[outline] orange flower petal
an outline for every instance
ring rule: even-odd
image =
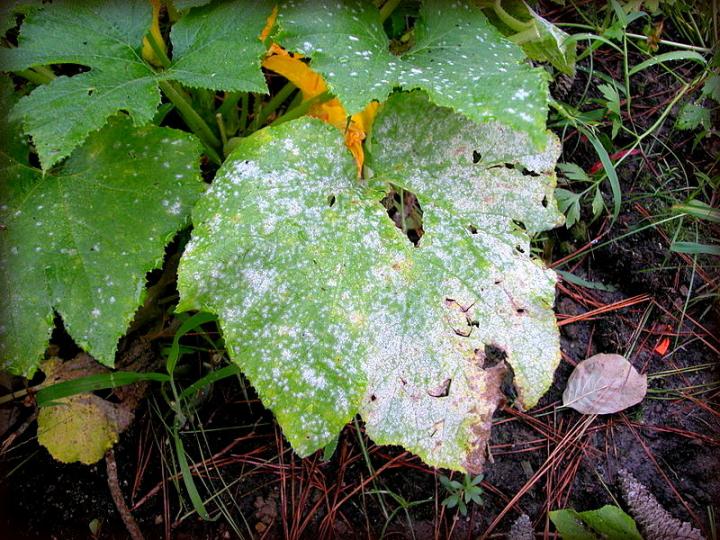
[[[272,12],[267,19],[266,25],[259,36],[260,41],[265,41],[271,32],[276,20],[278,13],[278,7],[274,5]]]
[[[274,54],[265,58],[262,64],[266,69],[273,71],[281,75],[294,84],[303,93],[303,100],[308,100],[326,91],[327,87],[324,81],[320,75],[310,69],[308,65],[296,57],[291,56],[281,48],[284,54]],[[280,48],[273,44],[270,51],[273,52],[273,47]]]
[[[362,144],[371,127],[375,116],[379,107],[379,103],[371,103],[361,112],[354,115],[349,119],[346,111],[338,98],[334,98],[328,101],[314,105],[309,110],[308,115],[322,120],[334,126],[344,133],[345,143],[355,159],[360,177],[364,161],[364,153]],[[299,55],[292,56],[286,51],[274,43],[262,64],[266,69],[273,71],[283,76],[300,90],[305,102],[327,91],[328,87],[324,79],[307,64],[301,60]]]

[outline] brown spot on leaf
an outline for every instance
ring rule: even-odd
[[[474,475],[482,472],[486,459],[486,447],[489,439],[492,426],[492,415],[505,396],[500,389],[507,370],[506,366],[503,362],[487,369],[480,370],[476,383],[480,390],[478,397],[478,402],[483,403],[484,407],[483,413],[475,410],[477,420],[471,427],[473,438],[471,442],[471,449],[464,461],[463,465],[469,473]]]
[[[430,396],[438,398],[445,397],[449,395],[450,386],[451,386],[452,379],[448,378],[441,383],[433,388],[426,391]]]

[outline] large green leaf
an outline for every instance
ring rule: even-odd
[[[0,69],[12,71],[40,65],[70,63],[88,66],[92,70],[71,77],[61,76],[19,101],[13,112],[22,118],[26,132],[32,135],[43,168],[47,169],[70,154],[73,149],[84,141],[89,133],[102,127],[110,116],[120,110],[128,111],[136,125],[149,124],[160,101],[160,95],[152,70],[142,59],[139,52],[143,37],[149,28],[151,19],[151,5],[143,0],[96,2],[59,1],[29,14],[22,26],[17,49],[0,49]]]
[[[179,273],[179,286],[182,293],[180,309],[201,309],[219,314],[229,352],[254,383],[266,405],[272,408],[295,449],[304,456],[330,442],[356,411],[364,389],[363,362],[367,347],[364,336],[374,294],[381,294],[381,282],[373,280],[374,269],[390,267],[405,245],[375,197],[355,182],[356,167],[350,157],[342,152],[342,140],[337,130],[316,120],[301,120],[261,132],[244,141],[222,168],[207,195],[194,210],[195,233],[183,256]]]
[[[215,2],[210,5],[192,10],[173,26],[171,35],[174,60],[168,74],[170,78],[189,86],[229,91],[247,91],[265,93],[267,88],[261,68],[261,58],[267,49],[258,38],[272,9],[272,3],[268,1],[247,1],[225,0]]]
[[[175,42],[173,63],[167,72],[157,73],[141,56],[142,42],[151,25],[151,4],[146,0],[61,0],[29,13],[21,28],[18,49],[0,49],[0,69],[14,71],[33,66],[70,63],[85,66],[91,70],[70,77],[62,76],[35,90],[15,107],[14,114],[22,118],[25,130],[32,135],[43,169],[48,169],[67,156],[92,132],[102,127],[110,116],[121,110],[128,112],[136,125],[144,125],[152,120],[161,99],[158,83],[159,78],[170,78],[192,86],[228,90],[266,91],[259,61],[265,49],[258,38],[271,7],[264,3],[239,0],[218,3],[192,11],[177,23],[172,35]]]
[[[60,314],[67,330],[80,346],[106,365],[113,365],[117,341],[125,331],[143,295],[146,272],[161,265],[166,244],[187,219],[190,208],[203,190],[198,175],[199,146],[191,135],[169,129],[153,127],[135,128],[129,119],[116,118],[70,157],[56,174],[46,174],[23,163],[19,152],[0,152],[0,221],[5,228],[0,233],[0,289],[3,293],[0,308],[0,364],[12,372],[31,375],[41,359],[53,326],[53,312]]]
[[[545,128],[548,94],[546,78],[543,71],[523,63],[524,55],[521,49],[503,37],[478,8],[463,2],[446,3],[440,0],[425,0],[414,30],[415,46],[398,57],[392,54],[376,8],[359,0],[331,1],[306,0],[289,3],[281,7],[278,22],[277,40],[288,49],[301,52],[312,59],[312,67],[324,76],[330,88],[339,98],[350,113],[357,112],[374,99],[383,101],[394,87],[400,85],[407,89],[420,88],[427,92],[435,103],[449,107],[476,121],[497,120],[517,130],[528,132],[536,145],[546,141]]]
[[[544,153],[534,153],[527,137],[490,123],[479,126],[446,109],[431,105],[422,95],[393,95],[379,117],[372,141],[374,176],[369,185],[357,182],[352,158],[343,149],[342,135],[316,120],[303,119],[262,131],[242,141],[224,165],[208,193],[194,209],[195,231],[179,268],[180,309],[200,309],[218,314],[231,357],[240,365],[278,419],[296,452],[304,456],[328,444],[355,413],[361,412],[370,435],[379,443],[401,444],[433,465],[478,472],[482,467],[492,414],[501,396],[500,385],[507,370],[504,361],[492,366],[485,347],[502,347],[515,371],[519,403],[531,407],[548,387],[559,358],[558,334],[553,313],[555,275],[530,258],[528,236],[512,220],[525,221],[535,231],[562,222],[552,198],[557,143],[552,139]],[[380,203],[389,181],[414,190],[423,205],[425,234],[416,248],[391,221]],[[409,151],[404,169],[394,159],[417,133],[419,149],[434,146],[435,157],[426,160]],[[474,150],[533,172],[529,174],[472,162]],[[424,118],[438,119],[438,131],[423,133]],[[484,212],[481,203],[462,205],[465,197],[489,202]],[[395,128],[405,124],[405,134]]]
[[[531,260],[528,234],[550,229],[562,224],[563,218],[556,205],[553,192],[556,182],[555,163],[560,153],[559,140],[548,134],[544,152],[537,152],[526,134],[513,131],[498,123],[474,124],[448,109],[432,106],[421,92],[393,95],[376,120],[370,144],[372,151],[370,165],[380,178],[415,193],[423,209],[426,234],[420,245],[430,251],[438,251],[438,257],[458,265],[450,270],[459,276],[478,265],[465,259],[475,253],[489,273],[474,278],[472,287],[461,296],[446,294],[468,308],[465,312],[469,322],[481,321],[472,334],[484,343],[499,346],[507,355],[507,362],[514,368],[515,382],[521,403],[529,407],[534,406],[550,384],[560,355],[557,343],[549,347],[548,337],[556,334],[555,317],[551,310],[554,299],[554,275]],[[456,235],[472,238],[472,246],[457,246]],[[441,236],[451,223],[454,229]],[[458,251],[454,257],[447,256],[454,249]]]

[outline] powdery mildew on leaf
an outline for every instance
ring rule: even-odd
[[[178,285],[182,293],[179,309],[200,309],[218,314],[230,354],[252,381],[266,405],[272,408],[297,453],[306,455],[330,442],[357,411],[365,380],[363,360],[367,353],[367,316],[380,285],[375,273],[401,258],[403,241],[375,197],[356,184],[356,168],[337,130],[316,120],[304,119],[250,136],[227,160],[208,193],[193,210],[196,228],[180,264]]]
[[[116,118],[69,158],[56,174],[46,175],[4,152],[0,152],[0,201],[0,220],[6,227],[0,238],[0,360],[4,369],[31,377],[41,359],[53,326],[54,311],[62,316],[65,327],[78,345],[106,365],[113,366],[116,343],[124,333],[143,296],[146,272],[161,266],[166,244],[187,220],[190,209],[203,190],[198,174],[199,145],[191,135],[167,128],[135,128],[129,119]]]
[[[376,355],[368,358],[369,387],[361,412],[366,420],[368,433],[377,443],[401,444],[432,464],[475,471],[481,470],[492,414],[501,396],[499,387],[505,372],[504,362],[494,366],[486,363],[485,347],[501,348],[513,369],[519,404],[531,408],[548,388],[559,359],[559,340],[553,311],[555,274],[531,259],[528,234],[512,222],[520,222],[533,231],[549,229],[563,222],[551,194],[556,180],[553,171],[560,147],[551,135],[543,153],[536,153],[527,137],[495,124],[473,124],[454,112],[431,105],[421,93],[393,95],[378,116],[371,141],[375,179],[387,181],[414,192],[422,206],[424,234],[394,289],[397,304],[386,299],[395,319],[380,322],[371,334],[377,335]],[[436,390],[444,386],[444,395],[438,396]],[[533,175],[521,172],[528,167]]]
[[[459,275],[480,264],[491,270],[462,295],[449,291],[445,295],[469,307],[466,312],[468,319],[477,323],[472,336],[482,336],[481,341],[503,348],[512,367],[521,404],[532,408],[549,386],[560,355],[554,316],[551,310],[554,300],[555,275],[530,259],[530,241],[527,233],[548,230],[563,223],[552,194],[556,181],[554,166],[560,151],[559,143],[554,135],[548,134],[544,152],[537,152],[527,136],[495,123],[475,124],[448,109],[432,106],[420,92],[393,95],[378,116],[370,143],[372,150],[371,166],[379,177],[415,193],[423,209],[426,234],[419,246],[434,250],[457,265],[451,271]],[[435,241],[456,237],[459,232],[440,233],[450,227],[464,232],[472,241],[472,247],[463,247],[456,257],[447,257],[449,248]],[[467,259],[470,253],[479,253],[477,262]]]
[[[331,89],[340,99],[350,113],[358,112],[373,99],[383,101],[396,85],[406,89],[421,88],[427,92],[435,103],[449,107],[476,121],[497,120],[516,130],[527,132],[536,146],[545,142],[545,122],[548,96],[547,81],[543,71],[523,63],[524,55],[520,48],[502,36],[479,9],[465,2],[424,1],[414,31],[415,45],[399,57],[392,54],[376,7],[358,0],[332,1],[287,1],[280,9],[276,40],[287,49],[300,52],[312,59],[311,67],[322,74]]]
[[[404,94],[391,98],[378,119],[372,146],[388,150],[373,159],[375,175],[370,186],[356,182],[351,157],[342,152],[342,135],[315,120],[303,119],[262,131],[244,141],[227,160],[208,193],[194,210],[195,231],[179,268],[180,308],[217,312],[231,356],[247,374],[265,403],[274,411],[289,441],[301,456],[325,446],[357,411],[363,416],[369,434],[377,443],[402,445],[433,465],[476,472],[482,468],[492,415],[502,395],[499,387],[508,369],[503,361],[493,365],[485,353],[486,347],[501,347],[514,368],[520,403],[531,407],[548,387],[559,358],[559,337],[552,310],[555,275],[530,258],[527,234],[510,222],[526,218],[536,230],[562,222],[552,198],[543,206],[544,194],[552,195],[557,144],[551,140],[545,153],[533,153],[528,139],[490,125],[480,127],[429,103],[421,96]],[[400,172],[422,202],[425,233],[417,248],[393,225],[379,202],[389,181],[396,183]],[[434,137],[436,163],[407,153],[408,166],[400,171],[392,157],[415,136],[425,118],[447,118]],[[494,183],[496,169],[471,163],[475,148],[540,172]],[[496,206],[463,206],[464,197],[504,197],[509,185],[521,192],[523,200],[511,198],[505,215]],[[405,134],[393,130],[401,117],[408,124]],[[465,138],[445,138],[455,127]],[[440,196],[447,188],[460,194]],[[402,117],[415,106],[415,117]],[[518,160],[504,151],[518,151]],[[418,144],[430,146],[421,136]],[[469,154],[471,164],[461,164]]]
[[[259,63],[265,49],[258,37],[272,8],[269,3],[239,0],[220,2],[192,10],[174,26],[172,34],[174,49],[173,63],[167,72],[156,73],[141,57],[143,38],[150,29],[152,17],[151,3],[146,0],[59,0],[31,12],[22,23],[17,49],[0,48],[0,69],[11,71],[51,64],[78,64],[91,69],[70,77],[60,76],[21,99],[13,111],[14,116],[22,119],[24,128],[33,138],[44,171],[66,157],[94,131],[100,129],[112,115],[121,110],[126,111],[138,126],[150,123],[161,100],[158,84],[159,79],[173,79],[191,86],[220,90],[266,92],[266,87]]]

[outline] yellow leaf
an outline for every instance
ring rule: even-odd
[[[358,168],[358,177],[362,172],[362,168],[364,161],[364,153],[362,144],[371,127],[379,106],[377,102],[370,103],[362,112],[354,114],[348,120],[348,115],[338,97],[331,100],[313,105],[308,112],[308,115],[322,120],[334,126],[342,131],[345,137],[345,143],[354,157]],[[281,75],[297,87],[302,94],[303,101],[307,101],[316,97],[328,90],[327,84],[321,76],[302,61],[299,55],[294,56],[275,44],[270,47],[269,55],[263,62],[263,67]]]
[[[159,17],[162,4],[161,5],[161,0],[149,0],[152,6],[152,20],[150,32],[157,44],[161,47],[163,51],[166,51],[166,45],[161,34],[159,24]],[[146,36],[143,41],[142,58],[156,66],[161,66],[162,63],[156,54],[149,41]]]

